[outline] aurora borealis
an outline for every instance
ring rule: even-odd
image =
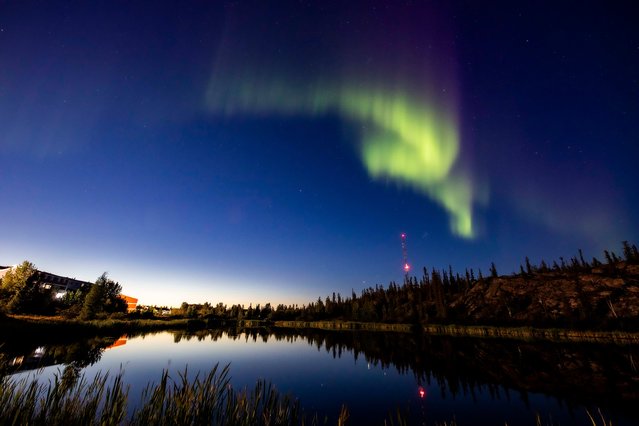
[[[474,196],[471,178],[456,166],[460,151],[460,136],[454,107],[457,102],[454,91],[445,94],[446,85],[442,85],[439,96],[434,95],[440,82],[455,85],[446,74],[453,71],[422,49],[412,52],[413,59],[403,52],[413,37],[424,37],[429,31],[407,25],[385,36],[392,40],[385,48],[370,50],[371,40],[354,37],[354,33],[373,34],[376,20],[364,21],[354,30],[347,28],[335,31],[332,20],[321,17],[299,29],[301,33],[332,33],[333,43],[323,49],[296,55],[293,47],[282,42],[284,38],[277,30],[247,35],[243,28],[258,27],[264,11],[238,7],[229,19],[215,63],[207,94],[208,105],[213,113],[232,115],[259,114],[312,115],[333,114],[346,120],[358,130],[361,160],[370,176],[376,179],[386,178],[426,195],[446,210],[450,217],[450,229],[454,234],[467,238],[474,237],[472,216]],[[428,15],[428,21],[418,23],[429,28],[433,17]],[[308,63],[331,63],[329,67],[313,66]],[[233,25],[237,14],[241,16],[242,25]],[[430,34],[433,39],[446,37],[445,33]],[[382,63],[378,68],[370,63]],[[344,46],[349,50],[343,55]]]
[[[563,5],[455,2],[440,4],[421,2],[239,2],[126,4],[84,4],[69,8],[49,3],[35,7],[16,1],[0,5],[0,188],[4,197],[0,205],[0,266],[28,259],[50,272],[93,280],[106,270],[143,303],[176,304],[183,302],[303,303],[332,292],[348,292],[402,278],[399,233],[407,232],[409,257],[418,272],[422,267],[487,268],[493,260],[501,273],[516,271],[525,255],[535,262],[571,256],[580,247],[589,257],[638,239],[639,194],[636,190],[639,123],[639,38],[628,6],[603,4],[584,5],[577,11]]]
[[[250,96],[242,96],[243,90],[237,90],[240,94],[237,100],[231,96],[221,101],[215,94],[208,96],[213,109],[220,105],[226,110],[244,112],[308,113],[317,114],[334,111],[366,129],[361,136],[361,151],[362,161],[371,176],[378,179],[388,177],[427,195],[443,206],[450,215],[451,231],[466,238],[473,237],[472,216],[472,206],[473,196],[470,182],[454,174],[453,167],[459,153],[459,140],[454,121],[444,114],[438,114],[432,109],[409,100],[408,96],[400,96],[344,90],[339,91],[319,88],[316,94],[303,96],[284,90],[267,88],[254,88],[248,92]],[[234,93],[232,88],[227,92]]]

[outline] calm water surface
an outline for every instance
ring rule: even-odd
[[[342,404],[346,404],[350,413],[349,424],[379,424],[398,409],[408,413],[413,424],[429,424],[456,419],[459,425],[535,424],[536,413],[553,424],[572,425],[589,424],[586,409],[596,414],[598,407],[614,425],[639,425],[639,374],[635,365],[639,360],[639,346],[523,343],[499,340],[428,337],[397,333],[344,333],[315,331],[302,334],[280,331],[273,334],[266,332],[205,331],[196,333],[168,332],[118,339],[96,339],[59,345],[52,344],[28,347],[15,347],[8,343],[3,346],[4,356],[17,371],[12,375],[17,378],[33,375],[45,380],[71,362],[81,366],[89,378],[99,371],[124,372],[125,381],[130,385],[130,407],[137,405],[144,386],[159,379],[162,370],[168,369],[175,378],[188,367],[189,377],[208,372],[213,366],[230,364],[231,380],[235,388],[253,387],[259,377],[271,381],[282,393],[289,393],[299,398],[305,410],[335,419]]]

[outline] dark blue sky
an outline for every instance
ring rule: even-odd
[[[501,274],[516,271],[526,255],[535,262],[572,256],[581,247],[587,256],[600,256],[603,249],[618,249],[622,240],[638,241],[639,191],[639,37],[632,3],[573,5],[533,2],[455,2],[445,7],[425,2],[276,2],[267,7],[263,2],[14,2],[0,3],[0,264],[14,264],[26,259],[51,272],[94,281],[105,269],[142,303],[177,305],[182,302],[303,303],[334,292],[345,293],[402,278],[400,232],[407,232],[409,259],[417,271],[423,266],[487,269],[493,260]]]

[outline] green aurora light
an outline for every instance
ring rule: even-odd
[[[454,234],[466,238],[474,238],[473,206],[477,199],[477,192],[460,156],[460,134],[456,111],[454,51],[450,49],[448,31],[442,29],[435,10],[413,22],[414,27],[380,31],[377,21],[364,19],[354,10],[351,23],[346,5],[337,9],[315,23],[291,21],[294,27],[283,29],[262,18],[269,9],[240,8],[227,18],[222,44],[218,47],[206,96],[207,107],[213,114],[231,116],[248,114],[266,116],[272,115],[305,116],[334,115],[353,125],[359,135],[358,148],[361,160],[370,177],[375,180],[390,181],[425,195],[445,209],[449,216],[450,228]],[[342,16],[353,25],[336,30],[334,16]],[[422,40],[424,48],[414,49],[416,39]],[[248,27],[260,28],[259,32],[245,32]]]
[[[317,88],[313,91],[295,90],[280,84],[250,84],[234,81],[238,84],[219,84],[211,83],[207,95],[208,104],[213,112],[228,115],[249,113],[258,114],[308,114],[315,115],[333,113],[363,125],[366,130],[362,132],[361,159],[371,177],[375,179],[387,178],[427,195],[434,201],[443,206],[450,216],[450,228],[454,234],[467,238],[474,237],[472,212],[473,202],[473,188],[470,180],[453,168],[460,151],[459,136],[455,119],[424,102],[420,102],[403,93],[392,93],[379,90]]]

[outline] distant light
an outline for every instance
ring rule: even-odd
[[[405,263],[404,268],[404,269],[407,273],[410,269],[410,265],[407,263]]]
[[[403,232],[401,235],[401,238],[405,238],[406,236],[405,232],[404,234]]]
[[[419,398],[424,399],[426,395],[426,393],[425,389],[421,386],[419,386],[418,389]]]

